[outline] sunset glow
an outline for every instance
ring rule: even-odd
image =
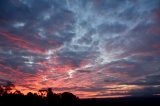
[[[117,97],[151,95],[160,95],[160,14],[160,0],[0,0],[0,85],[5,85],[11,82],[15,85],[14,89],[18,89],[25,94],[29,92],[36,92],[41,89],[53,88],[53,92],[59,93],[64,91],[71,92],[82,98],[103,98],[107,97],[112,98]]]

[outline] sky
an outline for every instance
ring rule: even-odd
[[[134,96],[160,95],[160,0],[0,0],[0,85],[6,85],[12,82],[15,86],[18,89],[25,93],[29,91],[37,91],[40,89],[53,88],[53,92],[71,92],[82,98],[98,98],[111,97]]]

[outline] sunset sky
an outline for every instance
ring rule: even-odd
[[[37,91],[40,89],[45,89],[49,87],[53,88],[54,93],[67,91],[71,92],[82,98],[116,97],[125,96],[135,96],[158,95],[160,94],[160,0],[0,0],[0,85],[6,85],[10,82],[14,83],[15,87],[25,93],[29,91]]]

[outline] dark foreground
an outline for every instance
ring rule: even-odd
[[[32,96],[34,95],[26,96],[19,95],[9,96],[9,95],[5,97],[0,97],[0,106],[138,106],[142,105],[146,106],[160,106],[160,98],[159,96],[145,97],[123,98],[109,99],[78,99],[72,98],[72,99],[68,97],[64,99],[60,98],[62,99],[57,100],[52,98],[52,99],[37,97]]]
[[[122,98],[106,99],[88,99],[80,100],[80,106],[160,106],[160,96],[151,96],[149,97],[130,97]]]
[[[6,87],[0,86],[0,106],[137,106],[141,105],[148,106],[160,106],[160,96],[152,96],[134,97],[117,98],[111,99],[107,99],[102,98],[96,99],[80,99],[75,95],[69,92],[65,92],[58,94],[54,93],[50,87],[48,90],[39,90],[39,93],[34,93],[34,94],[30,92],[26,95],[22,94],[21,92],[17,90],[14,92],[10,92],[10,87]]]

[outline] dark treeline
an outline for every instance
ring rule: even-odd
[[[0,86],[0,106],[2,106],[3,103],[3,106],[12,106],[10,105],[15,106],[76,106],[78,102],[79,98],[73,94],[69,92],[65,92],[58,94],[54,93],[50,87],[48,90],[39,90],[39,93],[36,93],[28,92],[27,95],[25,95],[18,90],[16,90],[13,92],[11,92],[12,88],[9,86]]]
[[[144,105],[153,106],[160,106],[160,96],[138,97],[128,97],[124,98],[106,99],[80,99],[76,96],[73,94],[69,92],[66,92],[58,94],[54,93],[51,88],[50,88],[46,90],[39,90],[39,94],[30,92],[26,95],[22,94],[20,91],[16,90],[13,92],[9,92],[12,90],[11,87],[4,87],[0,86],[0,106],[133,106]]]

